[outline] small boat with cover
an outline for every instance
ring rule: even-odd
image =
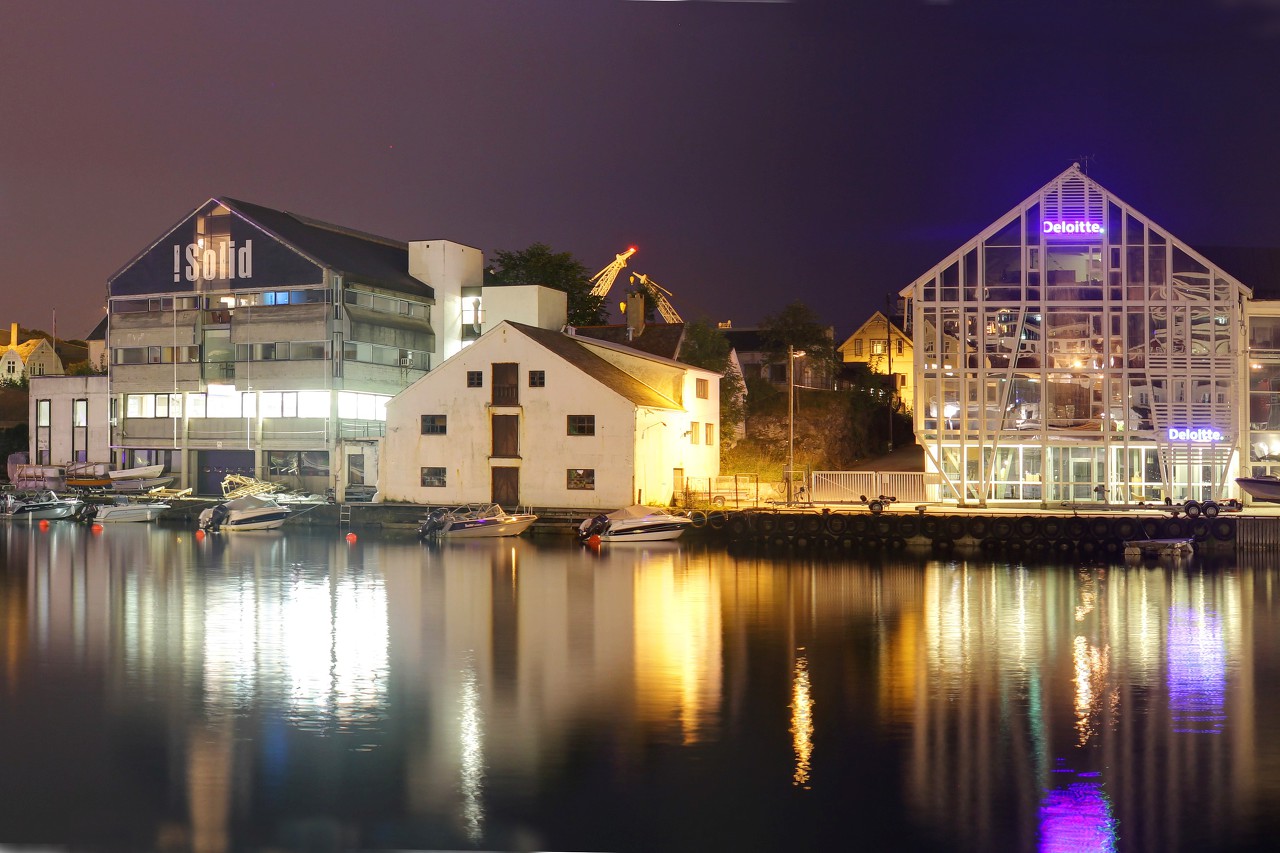
[[[651,542],[677,539],[693,522],[690,517],[672,514],[661,508],[639,505],[633,505],[615,511],[584,520],[579,527],[578,537],[581,541],[588,542],[595,538],[602,542]]]
[[[74,518],[85,505],[79,498],[62,498],[50,490],[38,492],[27,496],[6,494],[0,502],[0,515],[15,520],[29,520],[36,521]]]
[[[222,502],[201,512],[198,521],[198,529],[211,532],[230,531],[266,530],[280,528],[291,514],[290,508],[279,504],[272,498],[266,495],[247,495]]]

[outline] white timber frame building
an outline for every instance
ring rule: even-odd
[[[915,350],[914,425],[936,493],[930,499],[963,505],[1206,500],[1237,496],[1243,446],[1252,422],[1245,400],[1248,288],[1073,166],[1040,189],[905,289]]]

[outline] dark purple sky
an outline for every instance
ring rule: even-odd
[[[334,0],[105,3],[11,0],[0,6],[0,247],[6,299],[0,322],[49,329],[55,308],[60,337],[83,337],[102,316],[106,278],[202,201],[223,194],[401,239],[447,238],[493,252],[541,241],[574,254],[594,272],[630,243],[641,248],[630,267],[670,289],[682,315],[747,325],[799,298],[845,335],[896,291],[1085,154],[1091,176],[1192,245],[1280,245],[1280,0],[951,0],[795,0],[789,3],[622,0]]]

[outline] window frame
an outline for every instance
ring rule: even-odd
[[[466,387],[471,388],[484,388],[483,380],[484,376],[484,370],[468,370],[466,373]]]
[[[574,491],[584,490],[595,490],[595,468],[589,468],[578,469],[574,468],[570,468],[566,470],[566,489]]]
[[[425,488],[447,488],[447,469],[442,466],[420,466],[420,487]],[[434,472],[429,475],[428,472]]]
[[[566,435],[576,437],[591,437],[596,435],[596,431],[595,414],[589,415],[566,415]]]
[[[447,435],[447,414],[422,414],[420,424],[421,435]]]

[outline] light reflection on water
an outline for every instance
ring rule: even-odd
[[[125,524],[102,532],[57,523],[48,530],[1,526],[0,842],[119,843],[126,838],[201,850],[435,848],[708,849],[820,849],[851,840],[890,849],[1201,850],[1245,845],[1273,828],[1280,796],[1280,690],[1274,569],[1087,565],[1045,568],[919,557],[873,562],[730,554],[685,542],[587,550],[557,539],[432,544],[368,533],[349,544],[340,534],[250,533],[196,539],[190,531]]]

